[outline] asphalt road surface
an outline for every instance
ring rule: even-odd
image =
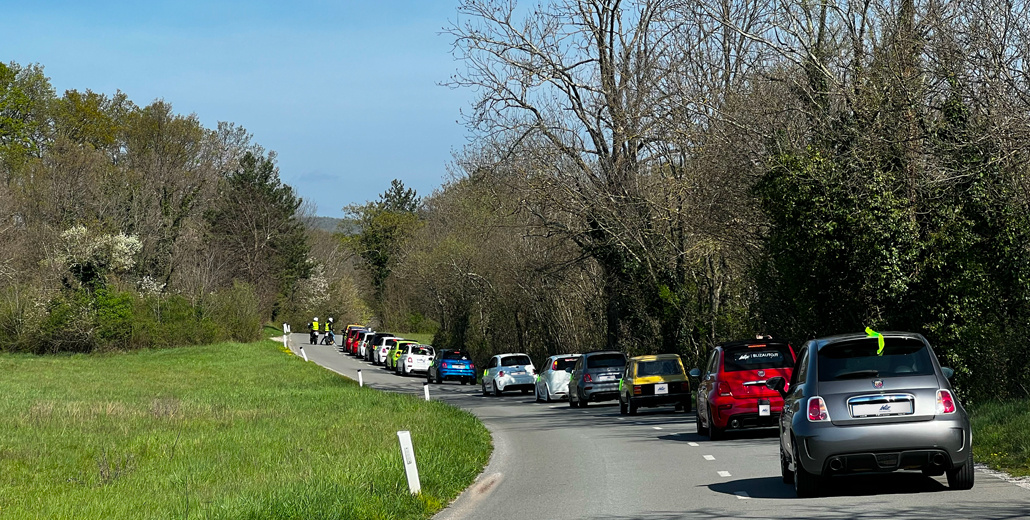
[[[477,481],[436,518],[441,520],[476,519],[633,519],[650,520],[738,518],[851,519],[1001,519],[1030,518],[1030,490],[979,471],[972,491],[949,491],[945,477],[929,478],[917,473],[840,477],[831,480],[820,498],[796,499],[792,486],[781,483],[775,429],[730,433],[727,440],[711,442],[696,433],[693,413],[674,412],[671,408],[642,409],[637,416],[621,416],[616,402],[572,409],[565,403],[535,403],[532,395],[515,394],[484,398],[479,387],[449,382],[430,386],[431,397],[470,411],[480,418],[493,435],[495,450],[489,464]],[[354,380],[360,368],[365,385],[382,390],[422,394],[424,378],[399,376],[336,351],[335,347],[307,345],[307,334],[293,334],[293,349],[303,346],[310,360]]]

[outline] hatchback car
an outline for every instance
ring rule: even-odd
[[[568,392],[570,377],[570,371],[574,366],[580,354],[567,354],[548,357],[543,366],[543,370],[538,374],[535,386],[536,402],[546,401],[551,402],[556,399],[568,399]]]
[[[384,340],[388,338],[395,337],[394,334],[387,332],[376,332],[367,338],[366,353],[366,360],[371,362],[374,364],[379,364],[378,355],[377,357],[378,350]]]
[[[483,375],[482,386],[483,395],[487,395],[491,392],[496,396],[500,396],[505,390],[519,390],[526,395],[535,387],[535,368],[529,356],[521,353],[494,355],[488,363]]]
[[[462,384],[474,384],[476,380],[476,368],[471,356],[466,351],[455,349],[445,349],[437,352],[437,356],[427,372],[427,381],[439,384],[446,380],[458,380]]]
[[[737,429],[774,426],[783,404],[781,394],[767,388],[765,384],[768,379],[774,377],[790,378],[795,360],[794,351],[788,343],[765,338],[720,343],[712,350],[703,373],[696,368],[691,370],[690,376],[702,378],[698,384],[696,421],[698,434],[708,434],[711,440],[718,440],[727,429]]]
[[[396,372],[400,375],[410,376],[417,373],[422,374],[427,373],[435,357],[435,351],[432,346],[413,343],[402,346],[402,355],[398,359]]]
[[[689,413],[692,397],[689,382],[679,355],[675,354],[662,354],[629,358],[620,385],[619,401],[621,414],[635,415],[639,407],[653,407],[663,405],[672,405]]]
[[[413,340],[409,340],[401,338],[396,338],[385,341],[390,346],[386,356],[385,368],[397,372],[398,363],[401,355],[405,352],[407,345],[417,344],[417,342]]]
[[[586,407],[589,402],[598,402],[618,399],[619,391],[619,382],[627,361],[626,355],[618,351],[597,351],[583,354],[571,370],[569,389],[569,401],[570,407]]]
[[[782,393],[785,401],[779,421],[781,473],[784,482],[793,483],[799,497],[817,495],[822,481],[834,475],[919,470],[928,475],[946,474],[949,487],[956,489],[971,489],[974,484],[972,440],[968,416],[948,383],[953,371],[940,365],[928,341],[919,334],[900,332],[853,334],[810,340],[800,349],[797,367],[788,383],[781,377],[770,378],[766,385]]]

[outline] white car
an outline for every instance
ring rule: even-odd
[[[356,354],[358,358],[365,358],[366,349],[369,339],[376,333],[370,330],[365,332],[359,333],[358,337],[354,340],[359,342]]]
[[[410,344],[405,346],[405,350],[398,360],[398,364],[397,373],[403,375],[410,375],[414,373],[427,373],[435,358],[435,351],[432,346],[417,344]]]
[[[580,354],[554,355],[548,358],[543,366],[543,370],[537,376],[535,387],[536,402],[546,401],[551,402],[556,399],[568,399],[568,391],[571,369],[575,364]]]
[[[488,363],[483,376],[482,385],[483,396],[492,393],[496,396],[500,396],[504,391],[521,390],[525,395],[535,388],[535,369],[529,356],[521,353],[512,353],[493,356]]]
[[[373,348],[375,348],[373,356],[374,358],[373,362],[377,365],[385,365],[386,357],[390,347],[387,343],[388,340],[393,339],[401,339],[395,336],[382,337],[378,344]]]

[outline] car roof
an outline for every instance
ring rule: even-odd
[[[498,354],[493,357],[499,357],[518,356],[528,356],[528,354],[522,353],[501,353],[503,354]]]
[[[818,349],[830,344],[874,337],[862,332],[848,333],[818,338],[812,340]],[[927,340],[921,334],[917,333],[901,331],[882,331],[878,333],[885,337],[897,338],[916,339],[927,344]]]
[[[597,351],[592,351],[582,354],[582,356],[592,356],[600,354],[621,354],[626,355],[622,352],[617,350],[595,350]]]
[[[789,345],[788,341],[777,339],[748,339],[746,340],[737,340],[720,343],[716,345],[716,348],[724,348],[722,349],[730,348],[745,347],[751,345],[761,344],[772,345]]]
[[[647,355],[637,356],[630,358],[630,361],[644,362],[653,361],[663,360],[680,359],[680,356],[677,354],[658,354],[656,355]]]
[[[553,355],[548,358],[549,359],[553,359],[581,357],[583,355],[578,353],[573,353],[575,354],[567,354]]]

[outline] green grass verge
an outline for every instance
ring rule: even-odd
[[[989,402],[977,404],[970,412],[973,432],[974,461],[988,464],[991,468],[1004,471],[1013,476],[1030,476],[1030,404],[1030,400],[1015,400],[1002,402]]]
[[[397,335],[406,339],[412,340],[416,341],[421,344],[431,345],[434,336],[433,334],[415,333],[396,333]]]
[[[206,519],[210,518],[297,519],[344,518],[381,519],[428,518],[464,489],[484,467],[492,448],[488,432],[473,415],[438,402],[371,390],[282,351],[277,343],[266,341],[249,344],[227,344],[114,354],[38,357],[19,355],[0,355],[0,518]],[[408,494],[396,434],[398,430],[411,430],[421,478],[423,494],[414,497]]]

